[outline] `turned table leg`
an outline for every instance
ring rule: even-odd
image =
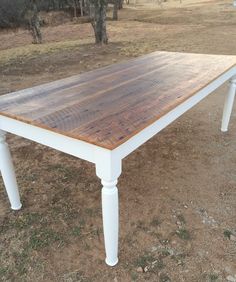
[[[4,131],[0,130],[0,169],[5,186],[11,206],[12,210],[18,210],[20,209],[22,205],[20,201],[20,198],[17,184],[15,175],[14,168],[10,153],[8,146],[6,142],[6,134]]]
[[[229,124],[230,118],[232,111],[234,100],[235,95],[236,91],[236,79],[235,77],[230,81],[230,85],[227,97],[226,98],[223,113],[222,123],[221,130],[222,132],[226,132],[228,130],[228,126]]]
[[[121,172],[121,161],[116,161],[109,157],[107,158],[101,158],[96,164],[96,174],[101,180],[103,186],[102,191],[102,207],[103,225],[104,237],[106,256],[106,263],[110,266],[115,266],[118,262],[118,243],[119,223],[118,190],[116,186],[118,178]]]
[[[118,190],[116,186],[117,181],[108,181],[102,180],[103,187],[102,190],[102,209],[103,223],[104,235],[106,254],[106,263],[111,266],[117,265],[118,261],[118,240],[119,222],[118,199]]]

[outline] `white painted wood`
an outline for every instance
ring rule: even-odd
[[[224,106],[222,122],[221,129],[222,132],[224,132],[228,131],[228,127],[233,107],[235,95],[236,93],[236,79],[232,79],[230,82],[230,85],[228,93],[226,97]]]
[[[117,182],[117,179],[121,173],[121,160],[117,159],[111,154],[113,153],[108,154],[102,150],[98,150],[96,156],[97,161],[96,166],[96,174],[101,180],[103,186],[102,191],[102,207],[103,225],[104,237],[106,256],[105,260],[107,265],[112,266],[116,265],[118,262],[118,244],[119,222],[119,211],[118,194],[118,190],[116,186]]]
[[[158,120],[122,144],[117,148],[113,150],[115,155],[119,156],[122,160],[124,158],[159,132],[166,127],[183,114],[194,106],[228,80],[236,74],[236,68],[234,67],[212,82],[198,92],[193,96],[162,117]]]
[[[6,134],[4,131],[0,130],[0,169],[3,179],[7,193],[11,206],[12,210],[19,210],[22,206],[20,199],[18,188],[15,175],[14,168],[9,150],[8,145],[6,142]]]
[[[71,138],[51,131],[16,120],[0,115],[0,129],[1,129],[14,134],[36,142],[50,147],[82,159],[95,163],[95,159],[94,155],[95,149],[100,148],[92,144],[87,143],[83,141]],[[108,152],[111,150],[103,149]]]
[[[115,266],[118,262],[118,241],[119,223],[118,194],[118,190],[116,186],[117,181],[108,181],[102,180],[102,186],[103,184],[102,193],[102,211],[103,221],[104,239],[105,243],[106,257],[105,262],[110,266]]]

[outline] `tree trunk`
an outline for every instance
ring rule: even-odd
[[[29,24],[31,32],[33,38],[33,42],[31,43],[37,44],[41,44],[42,42],[42,35],[40,29],[40,22],[38,8],[36,2],[36,0],[31,0],[31,2],[29,14]]]
[[[77,18],[77,5],[76,0],[72,1],[74,2],[74,18]]]
[[[79,0],[80,8],[80,13],[82,18],[84,16],[84,12],[83,7],[84,9],[83,5],[83,1],[81,0]]]
[[[117,0],[118,2],[118,8],[119,10],[123,8],[123,0]]]
[[[108,43],[108,39],[106,29],[106,17],[107,1],[105,0],[90,0],[90,13],[91,23],[94,30],[95,36],[95,40],[96,44],[106,44]]]
[[[118,1],[120,0],[114,0],[113,15],[113,20],[118,20]]]

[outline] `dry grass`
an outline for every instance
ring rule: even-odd
[[[47,54],[57,53],[63,51],[71,51],[79,49],[82,45],[92,42],[89,40],[84,39],[85,40],[75,40],[56,42],[51,43],[47,43],[40,45],[36,45],[32,44],[15,48],[8,49],[6,50],[2,50],[0,53],[0,64],[5,64],[10,63],[13,61],[23,61],[36,58],[41,56]]]

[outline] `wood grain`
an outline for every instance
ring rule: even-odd
[[[6,116],[71,137],[109,149],[115,148],[154,122],[206,86],[215,79],[236,65],[236,56],[228,56],[162,52],[155,52],[145,56],[72,77],[27,89],[4,95],[0,97],[0,114]]]

